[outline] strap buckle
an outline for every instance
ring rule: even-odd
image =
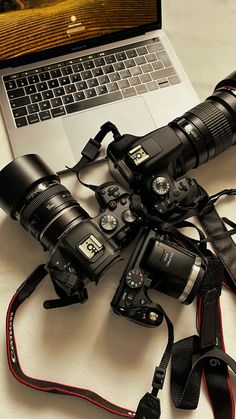
[[[101,146],[101,144],[97,141],[94,139],[90,139],[82,151],[82,153],[81,154],[87,159],[92,162],[96,157],[98,153]]]
[[[159,390],[163,388],[165,377],[166,371],[165,369],[160,367],[156,367],[154,373],[152,384],[152,387]]]

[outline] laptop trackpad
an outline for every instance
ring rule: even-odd
[[[154,122],[146,104],[142,97],[135,97],[127,100],[116,102],[81,112],[65,118],[63,118],[62,122],[73,153],[76,161],[80,158],[81,152],[88,140],[95,137],[100,128],[105,122],[110,121],[116,125],[121,134],[129,133],[134,135],[141,136],[157,128]],[[103,148],[113,139],[112,135],[110,133],[103,142]]]

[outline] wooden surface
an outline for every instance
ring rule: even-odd
[[[44,48],[51,48],[63,44],[67,44],[73,41],[81,40],[105,34],[109,31],[113,32],[129,28],[132,26],[138,26],[146,22],[152,22],[155,18],[155,6],[151,6],[151,2],[144,0],[135,1],[131,0],[123,1],[124,0],[109,1],[99,0],[36,0],[31,2],[32,8],[0,14],[0,59],[22,55],[26,49],[28,53],[36,52]],[[79,28],[85,28],[70,36],[67,34],[68,29]],[[143,14],[143,5],[150,5],[148,14]],[[136,13],[134,18],[134,4],[137,10],[137,3],[140,12]],[[71,22],[71,16],[77,17],[75,22]],[[81,22],[81,26],[68,26]],[[104,9],[104,2],[107,7]]]

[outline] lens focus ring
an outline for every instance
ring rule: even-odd
[[[30,203],[24,208],[20,214],[20,221],[23,226],[23,227],[27,229],[27,224],[31,216],[36,209],[50,198],[55,195],[60,193],[61,192],[68,192],[68,191],[63,185],[59,184],[52,184],[54,185],[49,185],[49,187],[43,191],[33,198],[32,199]]]
[[[232,131],[229,120],[227,118],[221,110],[211,102],[206,101],[198,105],[186,113],[185,115],[188,119],[188,115],[193,115],[199,118],[209,131],[211,135],[211,140],[215,146],[215,156],[221,153],[232,145]]]

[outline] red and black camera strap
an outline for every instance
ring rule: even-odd
[[[90,390],[50,381],[38,379],[29,376],[24,373],[21,367],[18,355],[14,333],[14,321],[16,312],[19,307],[33,292],[38,285],[48,273],[46,269],[45,265],[39,265],[28,277],[14,295],[9,305],[7,314],[6,323],[7,354],[9,367],[12,374],[18,381],[27,386],[36,390],[57,394],[69,395],[81,398],[88,401],[97,406],[111,413],[122,417],[140,419],[144,417],[151,419],[159,419],[161,414],[160,405],[160,401],[157,397],[158,392],[163,386],[167,367],[171,356],[174,338],[173,329],[173,325],[160,305],[159,307],[160,312],[166,321],[168,330],[168,341],[159,366],[155,370],[152,385],[152,389],[151,393],[146,393],[140,401],[136,412],[116,405],[108,401],[96,393]]]
[[[228,365],[236,375],[236,362],[225,351],[222,324],[220,305],[220,299],[221,287],[224,273],[224,269],[220,260],[212,255],[209,259],[209,269],[206,277],[205,282],[198,299],[198,320],[200,336],[195,335],[181,340],[175,343],[173,347],[171,366],[171,391],[173,403],[177,408],[184,409],[196,409],[198,404],[202,377],[204,379],[208,392],[214,416],[214,419],[234,419],[235,415],[234,403],[228,369]]]

